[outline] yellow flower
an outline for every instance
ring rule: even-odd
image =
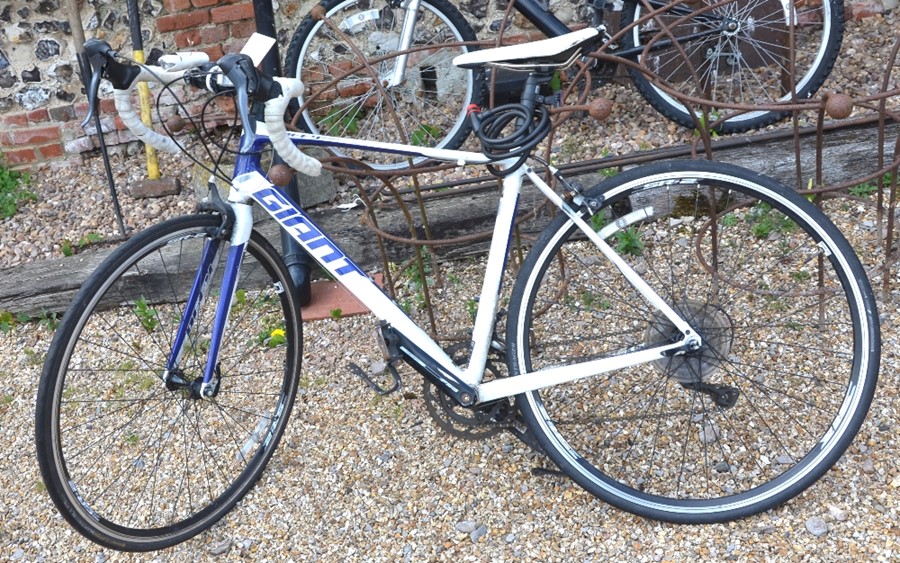
[[[286,334],[284,329],[278,328],[272,331],[270,335],[272,337],[285,337]]]

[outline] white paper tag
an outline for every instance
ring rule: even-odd
[[[253,33],[241,51],[241,53],[249,56],[253,62],[254,66],[259,66],[264,58],[275,43],[275,39],[266,36],[258,33]]]

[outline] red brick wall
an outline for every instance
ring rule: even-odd
[[[174,42],[178,49],[186,50],[191,49],[205,51],[214,61],[226,53],[239,51],[247,39],[255,30],[253,7],[251,1],[220,0],[163,0],[167,14],[156,19],[156,27],[160,32],[173,34]]]
[[[206,52],[213,61],[225,54],[239,51],[255,29],[251,0],[163,0],[163,14],[154,19],[147,19],[143,22],[144,28],[155,25],[157,33],[152,45],[144,45],[149,54],[150,47],[163,47],[166,51],[183,50],[198,50]],[[80,125],[87,112],[87,103],[82,99],[66,105],[0,114],[0,156],[7,164],[16,168],[31,168],[66,155],[76,155],[98,147],[93,123],[88,126],[86,132]],[[101,124],[108,146],[135,140],[123,126],[115,111],[112,99],[101,99],[100,108]],[[174,108],[168,108],[164,115],[174,112]]]
[[[0,120],[2,127],[0,134],[0,149],[7,164],[11,166],[25,165],[57,158],[64,154],[63,135],[63,126],[74,119],[73,107],[42,109],[5,114]]]

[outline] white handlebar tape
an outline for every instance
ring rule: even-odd
[[[289,166],[302,173],[311,176],[318,176],[321,172],[322,165],[319,161],[303,153],[288,139],[284,119],[286,109],[291,99],[295,98],[302,94],[303,88],[302,82],[297,79],[275,77],[282,87],[282,96],[266,102],[264,120],[272,145],[277,152]]]
[[[140,117],[135,111],[132,106],[130,90],[120,90],[114,89],[114,94],[115,106],[121,119],[127,128],[140,140],[160,150],[175,154],[179,152],[178,146],[170,137],[157,133],[149,128],[141,121]]]

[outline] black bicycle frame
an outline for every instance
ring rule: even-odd
[[[539,30],[548,37],[557,37],[573,31],[538,0],[514,0],[513,4],[514,8]],[[723,18],[710,14],[705,13],[697,16],[699,22],[712,27],[692,34],[679,37],[678,42],[683,43],[721,32],[725,23]],[[588,3],[596,12],[596,25],[602,22],[606,6],[606,0],[595,0]],[[618,56],[626,58],[632,58],[644,51],[645,46],[636,46],[632,48],[612,51]],[[676,5],[669,8],[666,14],[679,17],[688,16],[694,11],[682,5]],[[653,43],[650,50],[669,48],[673,43],[670,39],[662,39]],[[663,0],[646,0],[648,5],[654,9],[664,8],[669,4]]]

